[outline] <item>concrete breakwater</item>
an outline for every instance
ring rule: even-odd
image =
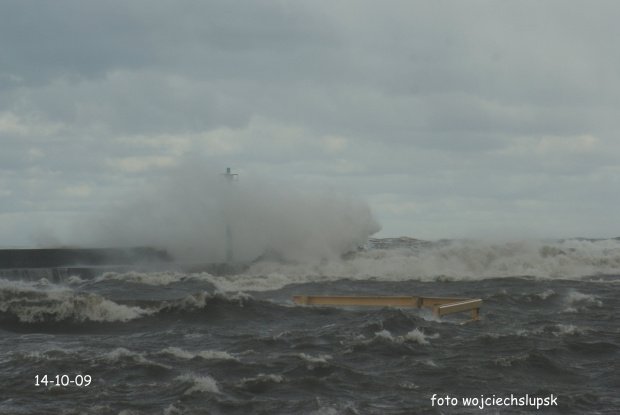
[[[158,264],[171,262],[173,258],[165,251],[149,247],[139,247],[137,248],[57,248],[35,249],[0,249],[0,269],[46,268],[73,267],[108,266],[115,265],[137,265]]]
[[[57,248],[35,249],[0,249],[0,278],[13,280],[34,281],[44,278],[53,282],[60,282],[72,276],[77,276],[83,279],[91,279],[108,272],[124,273],[133,271],[138,272],[168,272],[199,273],[206,272],[213,275],[232,275],[244,272],[249,267],[250,263],[184,262],[177,262],[167,251],[149,247],[137,248]]]

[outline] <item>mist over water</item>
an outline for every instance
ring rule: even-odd
[[[335,258],[364,244],[368,237],[381,230],[367,203],[356,196],[333,190],[301,189],[250,177],[243,177],[237,182],[230,182],[218,172],[192,163],[175,170],[161,182],[152,185],[141,194],[133,195],[120,207],[112,208],[92,219],[84,226],[80,225],[80,239],[92,246],[127,247],[134,246],[151,246],[165,249],[179,261],[227,261],[228,232],[231,240],[233,261],[250,261],[262,255],[270,255],[280,259],[305,261]]]

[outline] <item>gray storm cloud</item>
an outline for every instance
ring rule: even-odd
[[[0,244],[7,246],[57,245],[94,235],[108,238],[88,243],[146,244],[151,233],[168,226],[183,230],[151,238],[162,245],[174,237],[199,255],[224,256],[221,208],[209,198],[220,191],[199,173],[195,190],[179,196],[180,190],[154,185],[152,195],[111,213],[99,228],[80,226],[73,240],[71,224],[101,209],[102,204],[144,180],[154,180],[183,157],[198,157],[245,168],[262,177],[288,176],[357,189],[382,223],[381,237],[407,235],[422,239],[467,238],[478,235],[522,235],[545,237],[616,237],[620,182],[618,102],[620,91],[620,56],[617,52],[619,2],[548,1],[544,2],[353,2],[248,2],[242,7],[227,0],[161,2],[92,2],[38,1],[4,3],[0,15],[0,202]],[[226,196],[228,219],[238,255],[245,251],[246,237],[257,225],[245,223],[266,202],[252,188],[266,188],[284,202],[265,211],[259,224],[270,222],[271,214],[297,201],[304,207],[315,204],[318,211],[350,203],[355,210],[366,204],[346,195],[259,183],[242,176],[236,196]],[[323,220],[297,208],[296,222],[280,212],[277,223],[289,222],[309,235],[335,217],[335,228],[350,218],[337,212]],[[196,206],[179,205],[180,214],[172,213],[174,199],[196,198]],[[254,248],[278,227],[274,225],[246,243]],[[245,215],[243,201],[232,205],[232,199],[252,198],[253,208]],[[337,239],[330,239],[327,251],[339,251]],[[268,248],[291,251],[270,241]],[[198,229],[213,239],[198,238]],[[306,220],[314,225],[301,229]]]
[[[301,189],[257,179],[243,177],[238,183],[231,183],[217,172],[197,165],[189,165],[181,168],[134,199],[91,220],[88,233],[89,244],[114,247],[139,246],[152,246],[166,249],[179,261],[223,261],[228,259],[230,245],[233,261],[249,261],[266,254],[289,260],[309,260],[333,258],[350,251],[365,243],[369,236],[379,231],[381,227],[374,217],[368,205],[358,197],[334,190]]]

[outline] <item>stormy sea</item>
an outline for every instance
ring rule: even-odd
[[[620,239],[592,240],[587,239],[504,241],[455,240],[425,241],[409,238],[374,239],[340,258],[315,261],[288,261],[268,256],[246,263],[212,265],[168,262],[114,266],[36,267],[25,264],[0,270],[0,414],[392,414],[519,414],[523,413],[618,414],[620,398]],[[293,295],[421,296],[481,298],[480,319],[471,321],[467,312],[435,318],[432,308],[301,305],[294,302]]]

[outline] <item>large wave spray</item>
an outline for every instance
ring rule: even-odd
[[[210,169],[187,163],[135,199],[98,217],[94,229],[90,226],[90,244],[113,246],[153,246],[167,249],[176,259],[186,261],[223,261],[228,259],[228,246],[232,249],[233,261],[248,261],[265,254],[275,255],[284,259],[297,260],[332,258],[352,250],[365,243],[369,236],[380,230],[380,226],[373,216],[368,205],[358,197],[341,192],[312,189],[298,189],[257,179],[244,177],[238,184],[232,184]]]

